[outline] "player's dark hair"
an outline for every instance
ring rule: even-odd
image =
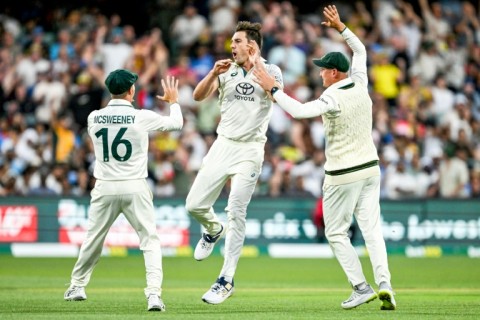
[[[235,32],[243,31],[246,32],[246,36],[248,40],[253,40],[256,42],[260,49],[262,49],[263,42],[263,38],[260,32],[261,26],[261,24],[257,22],[256,23],[252,23],[248,21],[239,21],[237,24]]]

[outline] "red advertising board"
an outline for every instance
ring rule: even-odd
[[[59,201],[58,212],[59,234],[59,242],[61,243],[81,245],[86,236],[88,224],[88,206],[77,203],[75,200],[67,199],[63,199]],[[109,230],[104,242],[104,246],[139,247],[139,238],[135,230],[130,224],[123,214],[118,217]],[[163,221],[157,218],[157,231],[160,237],[160,241],[163,247],[176,247],[189,245],[189,228],[190,224],[184,225],[180,224],[175,221]],[[171,209],[171,216],[175,215],[174,207],[167,207]],[[160,210],[169,211],[166,207]]]
[[[0,242],[34,242],[38,240],[38,214],[37,207],[33,206],[0,206]]]

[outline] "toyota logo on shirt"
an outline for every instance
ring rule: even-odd
[[[248,83],[242,82],[243,83],[239,83],[236,87],[236,91],[240,94],[245,95],[251,95],[254,91],[254,86]]]

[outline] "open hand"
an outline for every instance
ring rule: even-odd
[[[161,84],[163,88],[164,92],[164,96],[157,95],[156,98],[161,100],[166,101],[169,103],[177,103],[178,101],[178,79],[174,79],[176,78],[172,76],[167,76],[166,81],[163,79],[161,80]]]
[[[264,63],[261,61],[257,61],[254,68],[253,73],[254,77],[252,78],[254,82],[258,83],[266,92],[270,92],[271,88],[276,85],[275,84],[275,78],[273,77],[266,71]]]
[[[344,24],[340,19],[340,18],[339,14],[335,5],[331,5],[324,7],[323,13],[325,18],[326,18],[326,21],[322,22],[321,24],[335,29],[340,32],[344,30],[345,29],[345,25]]]

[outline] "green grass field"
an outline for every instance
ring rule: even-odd
[[[79,302],[65,302],[63,296],[75,258],[14,258],[4,255],[0,259],[0,319],[142,319],[147,318],[182,319],[356,319],[478,319],[480,312],[480,260],[463,257],[446,257],[435,259],[415,259],[398,256],[390,256],[390,265],[397,303],[397,311],[380,311],[378,300],[349,311],[341,309],[340,303],[349,296],[350,292],[346,279],[335,259],[274,259],[265,257],[241,259],[235,279],[236,293],[221,305],[209,305],[202,302],[201,297],[214,281],[223,261],[221,257],[213,256],[199,263],[191,258],[164,258],[164,274],[163,299],[168,309],[165,313],[147,312],[143,290],[145,279],[142,255],[123,258],[103,257],[97,266],[87,289],[88,300]],[[368,281],[373,284],[373,278],[368,259],[362,259]]]

